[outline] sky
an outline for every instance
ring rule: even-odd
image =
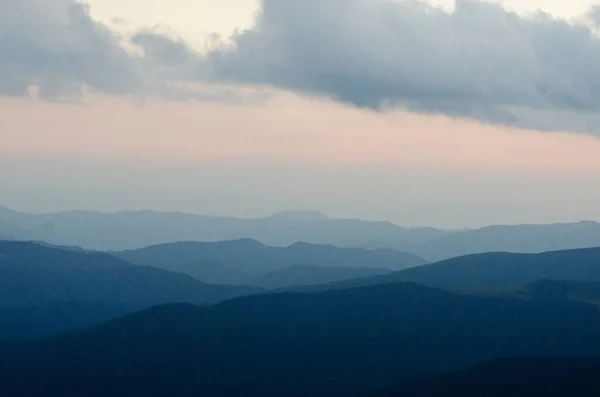
[[[474,227],[492,224],[545,223],[600,219],[600,10],[591,1],[521,0],[486,2],[470,0],[428,2],[383,0],[91,0],[85,3],[68,0],[0,0],[0,121],[0,205],[27,212],[47,212],[77,209],[102,210],[149,209],[256,218],[285,209],[317,210],[334,217],[388,220],[405,226]]]

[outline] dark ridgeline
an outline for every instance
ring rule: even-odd
[[[414,255],[387,249],[370,250],[355,248],[339,248],[334,246],[297,243],[287,247],[270,247],[251,239],[242,239],[233,241],[211,242],[181,242],[157,245],[135,250],[111,252],[116,256],[135,264],[158,267],[191,275],[203,281],[218,284],[243,284],[276,288],[300,284],[317,284],[357,277],[388,273],[426,263],[423,259]]]
[[[324,285],[293,288],[300,291],[313,291],[344,288],[402,282],[412,282],[424,285],[472,289],[481,288],[491,288],[523,285],[546,279],[600,282],[600,248],[591,248],[587,249],[554,251],[537,254],[492,253],[468,255],[403,270],[385,275],[342,281]]]
[[[81,253],[42,246],[35,243],[21,242],[0,242],[0,306],[29,306],[50,303],[62,303],[82,301],[124,303],[138,303],[148,305],[179,302],[210,303],[245,294],[260,291],[256,288],[210,285],[186,275],[146,266],[134,266],[125,261],[104,253]]]
[[[535,254],[492,253],[473,255],[449,259],[420,269],[408,269],[403,275],[404,281],[412,281],[429,285],[487,287],[527,284],[542,279],[573,280],[578,281],[600,281],[600,248],[554,251]]]
[[[209,285],[187,275],[145,266],[135,266],[123,260],[104,253],[84,253],[49,247],[29,242],[0,241],[0,337],[15,336],[36,336],[90,325],[118,315],[160,304],[186,302],[201,304],[213,303],[237,296],[259,292],[260,289],[248,287]]]
[[[361,396],[389,387],[408,377],[464,368],[499,357],[524,356],[571,356],[600,355],[600,310],[595,306],[559,299],[548,301],[492,298],[457,294],[411,284],[393,284],[311,294],[279,294],[244,297],[203,308],[189,305],[162,306],[128,316],[85,330],[37,341],[6,344],[0,351],[0,394],[7,397],[20,395],[103,396],[109,395],[168,396]]]

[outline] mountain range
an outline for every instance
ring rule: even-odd
[[[409,377],[462,369],[490,360],[503,357],[542,356],[573,357],[600,354],[600,311],[594,306],[568,300],[546,301],[484,297],[453,293],[412,284],[390,284],[307,294],[301,293],[267,294],[238,298],[205,308],[186,304],[161,306],[122,317],[87,329],[33,341],[13,341],[0,345],[0,396],[28,395],[95,396],[120,395],[151,396],[317,396],[321,397],[364,396],[392,386]]]
[[[186,302],[200,304],[210,304],[234,297],[265,292],[265,288],[278,291],[314,292],[408,282],[444,288],[448,290],[475,295],[508,298],[516,296],[559,296],[564,297],[578,295],[594,296],[595,290],[586,290],[579,282],[600,282],[600,248],[546,252],[541,254],[492,253],[471,255],[412,267],[395,272],[388,269],[406,266],[403,260],[416,258],[391,250],[346,249],[302,243],[287,247],[267,247],[253,240],[246,239],[215,243],[179,243],[154,246],[139,250],[119,252],[121,258],[103,252],[89,252],[69,247],[58,247],[32,242],[0,241],[0,321],[0,336],[43,335],[89,325],[158,304]],[[244,282],[252,286],[206,283],[195,277],[210,273],[225,278],[245,277]],[[561,281],[563,289],[569,286],[565,282],[576,283],[575,291],[540,288],[540,280]],[[521,291],[522,286],[530,284],[537,286],[536,290]],[[47,327],[37,326],[45,322]]]
[[[402,282],[414,282],[423,285],[472,289],[477,288],[486,289],[498,287],[517,286],[532,283],[543,279],[600,282],[600,248],[590,248],[586,249],[553,251],[536,254],[494,253],[475,254],[454,258],[403,270],[389,274],[346,280],[328,284],[295,288],[295,290],[312,291],[345,288]]]
[[[371,249],[390,248],[403,252],[411,253],[432,262],[468,254],[491,252],[537,253],[553,250],[587,248],[600,246],[600,224],[592,221],[543,225],[501,225],[465,230],[442,230],[430,227],[406,228],[391,223],[348,219],[333,219],[319,213],[310,211],[286,211],[263,218],[245,219],[150,211],[128,211],[112,213],[105,213],[90,211],[76,211],[48,214],[27,214],[0,207],[0,234],[12,239],[45,241],[51,244],[73,246],[97,250],[122,250],[137,249],[152,245],[182,241],[202,241],[209,242],[250,238],[270,246],[288,246],[298,242],[345,247],[359,247]]]
[[[143,249],[108,253],[38,242],[0,241],[0,396],[67,396],[133,395],[138,396],[277,396],[362,397],[480,395],[513,395],[542,396],[548,389],[563,392],[569,387],[582,387],[584,391],[595,391],[590,375],[596,362],[575,357],[600,356],[600,248],[554,251],[537,254],[489,253],[463,256],[429,264],[406,264],[421,258],[389,249],[354,249],[299,243],[286,247],[269,247],[250,239],[210,243],[182,242],[152,246]],[[207,263],[226,270],[245,271],[254,284],[277,289],[275,293],[256,287],[208,284],[182,272]],[[586,372],[567,381],[541,378],[559,373],[567,361]],[[305,285],[354,275],[362,277],[317,285]],[[365,277],[365,272],[400,270],[395,272]],[[527,373],[539,375],[532,379],[525,378]],[[515,363],[512,372],[506,363]]]
[[[425,260],[419,257],[389,249],[370,250],[357,248],[340,248],[332,246],[297,243],[287,247],[270,247],[250,238],[241,240],[203,243],[197,242],[182,242],[157,245],[135,250],[111,252],[111,254],[134,264],[156,267],[188,274],[206,282],[220,284],[242,284],[262,286],[279,287],[304,284],[316,284],[356,277],[390,273],[394,271],[424,264]]]
[[[533,253],[538,253],[550,251],[597,247],[600,246],[600,223],[591,221],[572,223],[560,223],[544,225],[505,225],[491,226],[449,234],[415,244],[384,244],[380,246],[388,247],[414,253],[423,257],[430,261],[436,261],[470,254],[492,252]],[[378,248],[377,243],[369,248]]]
[[[187,302],[201,304],[213,303],[241,295],[256,293],[262,289],[249,287],[212,285],[204,283],[188,275],[146,266],[135,266],[123,260],[104,253],[84,253],[49,247],[29,242],[0,241],[0,336],[45,334],[70,329],[75,326],[89,325],[112,317],[159,304]]]
[[[342,246],[360,246],[365,241],[388,239],[403,241],[419,241],[449,233],[433,228],[404,228],[388,222],[379,222],[356,220],[335,220],[315,212],[297,211],[288,211],[257,219],[242,219],[230,217],[214,217],[188,214],[150,211],[128,211],[112,213],[104,213],[89,211],[76,211],[48,214],[27,214],[0,207],[0,233],[5,233],[21,240],[38,240],[59,245],[69,245],[98,250],[121,250],[142,248],[147,246],[170,242],[187,241],[218,241],[251,238],[271,246],[287,246],[301,241],[309,243]]]

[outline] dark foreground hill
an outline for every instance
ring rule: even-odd
[[[304,287],[303,290],[314,291],[401,282],[412,282],[424,285],[444,287],[475,288],[505,287],[523,285],[546,279],[553,280],[565,280],[591,282],[600,282],[600,248],[589,248],[576,250],[554,251],[536,254],[492,253],[468,255],[404,270],[385,275],[348,280],[319,286]]]
[[[270,278],[270,284],[274,287],[282,287],[286,285],[293,285],[294,277],[285,277],[285,274],[294,273],[303,284],[315,284],[367,275],[380,274],[424,264],[424,260],[414,255],[387,249],[372,250],[297,243],[287,247],[270,247],[252,239],[242,239],[233,241],[211,242],[182,242],[157,245],[135,250],[116,252],[112,254],[135,264],[152,266],[189,274],[205,282],[224,284],[237,284],[262,285],[261,276],[271,272],[275,272]],[[290,267],[297,267],[293,270],[283,273],[281,278],[276,278],[277,272]],[[352,268],[377,269],[377,273],[351,270]],[[337,271],[320,271],[314,268],[337,268]],[[293,284],[285,284],[288,278]]]
[[[124,315],[147,308],[146,304],[124,303],[71,302],[69,303],[49,303],[44,305],[13,307],[0,307],[0,339],[15,338],[36,338],[88,327]]]
[[[573,396],[582,397],[596,397],[600,395],[600,357],[587,357],[585,358],[520,358],[502,359],[476,366],[470,370],[408,380],[387,391],[373,395],[372,397],[483,397],[569,397]]]
[[[299,396],[360,396],[391,386],[406,377],[464,368],[498,357],[517,356],[579,356],[600,353],[600,313],[596,307],[568,301],[546,302],[488,298],[455,294],[412,284],[396,284],[310,294],[275,294],[239,298],[204,308],[186,305],[163,306],[127,316],[86,330],[38,341],[6,344],[0,349],[0,396],[96,396],[119,395],[148,396]]]

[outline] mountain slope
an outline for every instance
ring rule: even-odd
[[[147,266],[134,266],[125,261],[104,253],[82,253],[63,250],[26,242],[0,242],[0,307],[45,305],[50,303],[89,302],[121,303],[150,305],[174,302],[189,302],[204,303],[213,302],[257,291],[251,288],[211,285],[205,284],[189,276]]]
[[[428,377],[424,377],[408,380],[384,392],[375,394],[371,397],[451,397],[455,396],[468,397],[504,397],[508,396],[539,397],[568,397],[572,396],[585,397],[595,397],[600,395],[600,357],[587,357],[585,358],[519,358],[503,359],[479,365],[469,370]]]
[[[296,243],[288,247],[269,247],[249,238],[239,240],[210,243],[190,242],[182,242],[152,246],[137,250],[116,252],[112,254],[132,263],[153,266],[189,274],[201,280],[229,284],[247,284],[256,285],[257,276],[295,266],[309,266],[308,268],[300,267],[295,268],[296,274],[310,284],[317,284],[324,281],[333,281],[337,279],[351,278],[357,275],[357,271],[345,271],[340,268],[374,268],[380,270],[376,274],[386,273],[386,269],[397,270],[426,263],[423,259],[413,255],[386,249],[372,251],[364,249],[339,248],[331,246]],[[316,274],[314,267],[339,269],[329,271],[330,278],[325,277],[328,272],[322,271]],[[298,273],[303,269],[308,269],[303,276]],[[311,280],[311,274],[316,275]]]
[[[315,294],[276,294],[239,298],[206,308],[183,305],[157,307],[78,332],[34,342],[5,344],[0,350],[0,394],[4,396],[22,395],[101,396],[110,395],[169,396],[318,396],[322,397],[363,395],[392,385],[405,377],[463,368],[484,361],[503,356],[548,355],[575,356],[600,353],[600,339],[596,336],[600,325],[600,313],[595,307],[566,301],[544,302],[483,298],[455,294],[410,284],[400,284],[361,288]]]
[[[43,305],[14,307],[0,307],[0,339],[13,338],[36,338],[87,327],[124,315],[147,308],[147,305],[139,304],[111,303],[76,302],[68,303],[51,303]]]
[[[542,301],[550,302],[557,301],[572,301],[585,303],[593,305],[600,306],[600,282],[575,281],[543,279],[530,284],[524,285],[501,287],[474,287],[468,288],[450,287],[445,290],[453,292],[484,297],[490,297]]]
[[[454,257],[477,253],[496,252],[531,253],[539,253],[547,251],[600,247],[600,223],[596,222],[586,221],[575,223],[564,223],[545,225],[490,226],[479,229],[449,234],[408,246],[402,243],[394,248],[415,253],[431,261],[437,261]]]
[[[246,282],[246,284],[271,289],[290,287],[295,286],[324,284],[343,280],[387,274],[393,272],[388,269],[369,268],[335,267],[307,266],[297,265],[277,270],[250,278]]]
[[[156,244],[181,241],[217,241],[251,238],[272,246],[287,246],[299,241],[348,247],[390,248],[415,254],[431,262],[469,254],[502,251],[522,253],[536,253],[557,249],[576,249],[600,246],[600,223],[590,221],[541,225],[508,225],[490,226],[478,229],[450,231],[424,227],[418,228],[406,228],[387,222],[379,222],[348,219],[331,219],[317,212],[305,211],[284,211],[265,218],[243,219],[228,217],[214,217],[177,213],[146,211],[127,211],[112,213],[103,213],[91,211],[75,211],[50,214],[25,214],[0,207],[0,233],[22,240],[38,240],[60,245],[78,246],[86,249],[109,250],[136,249]]]
[[[448,287],[476,288],[502,287],[529,284],[543,279],[600,282],[600,248],[557,251],[553,251],[537,254],[491,253],[470,255],[446,260],[400,271],[391,274],[344,281],[321,286],[307,287],[307,290],[325,290],[335,288],[344,288],[401,282],[413,282],[425,285]]]

